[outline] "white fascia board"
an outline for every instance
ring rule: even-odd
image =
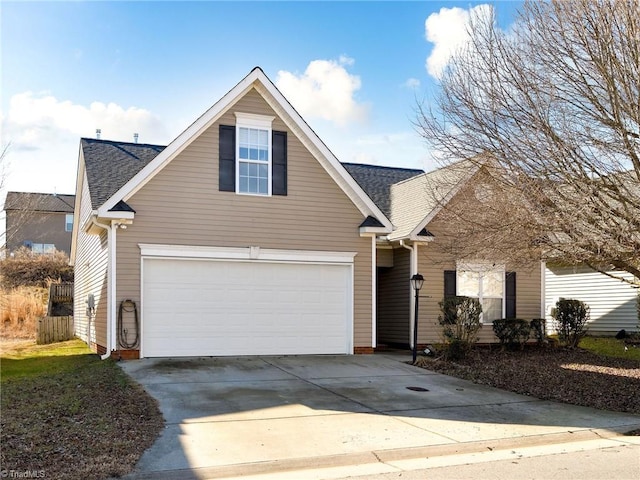
[[[419,242],[431,242],[435,240],[435,237],[426,236],[412,235],[411,235],[409,239],[412,241]]]
[[[98,213],[98,218],[102,219],[111,220],[133,220],[135,216],[135,212],[125,211],[112,211],[102,212],[99,208]]]
[[[390,233],[390,230],[385,227],[359,227],[359,230],[360,236],[381,235],[385,235]]]
[[[205,130],[211,126],[226,110],[235,100],[251,88],[252,84],[264,74],[258,69],[254,69],[242,80],[177,137],[148,164],[122,187],[99,208],[99,215],[103,216],[121,200],[126,201],[149,181]]]
[[[85,167],[82,147],[82,143],[80,140],[78,159],[75,194],[74,216],[69,264],[74,267],[75,263],[75,260],[77,248],[77,239],[80,230],[79,225],[82,200],[83,185],[86,180],[85,175]]]
[[[126,201],[160,171],[168,163],[205,130],[211,126],[227,109],[235,100],[243,95],[256,83],[265,88],[278,103],[280,107],[294,121],[296,129],[290,125],[287,118],[281,118],[293,131],[301,131],[321,155],[318,160],[332,178],[365,216],[372,215],[392,232],[393,226],[389,220],[348,173],[333,154],[290,104],[261,69],[255,68],[243,79],[173,141],[155,158],[100,207],[99,211],[100,217],[122,199]],[[300,139],[308,148],[305,138]],[[269,103],[270,98],[264,98]]]
[[[277,102],[288,116],[281,118],[293,132],[297,130],[304,134],[304,138],[298,137],[305,146],[316,158],[329,174],[361,212],[365,217],[370,215],[376,218],[388,229],[388,233],[393,230],[393,226],[389,219],[382,212],[362,189],[346,170],[335,156],[303,119],[266,75],[262,74],[262,85],[266,90]],[[288,118],[292,119],[295,125],[289,123]],[[314,154],[314,150],[320,153],[319,157]],[[314,148],[310,149],[308,141]],[[264,98],[269,103],[269,97]],[[274,105],[270,105],[275,111]]]
[[[266,249],[255,246],[247,247],[221,247],[151,244],[138,244],[143,258],[173,258],[250,261],[273,262],[341,264],[353,264],[357,252],[341,252],[294,250]]]

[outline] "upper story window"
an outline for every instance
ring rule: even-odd
[[[67,232],[71,232],[73,229],[73,221],[74,215],[72,214],[66,214],[65,217],[65,231]]]
[[[272,130],[272,123],[275,117],[235,112],[236,125],[219,125],[219,191],[224,192],[233,192],[246,195],[275,196],[286,196],[288,187],[287,132]]]
[[[236,191],[240,193],[258,195],[271,195],[272,175],[272,126],[273,117],[250,114],[236,113],[237,122],[236,127],[236,157],[237,161],[236,176]]]

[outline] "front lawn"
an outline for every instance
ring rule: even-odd
[[[154,442],[164,423],[156,403],[141,387],[131,381],[112,360],[101,361],[99,356],[91,353],[82,341],[73,340],[50,345],[37,346],[32,342],[5,352],[0,356],[2,428],[1,466],[3,470],[19,472],[31,471],[40,472],[48,478],[83,479],[101,479],[120,476],[131,471],[141,455]]]
[[[609,357],[622,358],[640,361],[640,346],[637,342],[621,339],[617,339],[613,337],[597,337],[587,336],[580,341],[580,348],[584,349],[593,353]]]

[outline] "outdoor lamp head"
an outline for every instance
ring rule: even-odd
[[[411,283],[414,289],[414,290],[418,291],[422,288],[424,281],[424,277],[420,274],[416,274],[411,277]]]

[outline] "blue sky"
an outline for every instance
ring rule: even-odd
[[[257,65],[261,67],[341,161],[429,169],[434,167],[430,151],[413,128],[417,100],[429,100],[436,89],[438,72],[443,68],[452,48],[464,41],[464,21],[471,9],[494,8],[503,29],[513,21],[517,2],[365,2],[29,2],[5,2],[0,3],[2,63],[2,145],[10,144],[4,190],[74,193],[79,138],[94,137],[96,128],[102,128],[102,138],[129,141],[139,132],[141,143],[167,144]]]

